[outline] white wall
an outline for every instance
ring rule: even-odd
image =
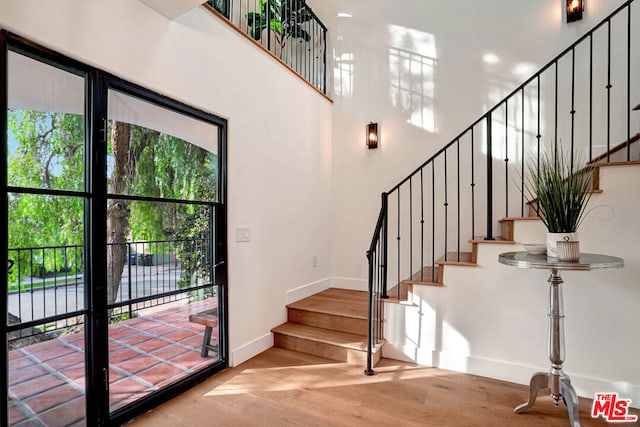
[[[285,304],[288,290],[326,279],[330,276],[329,231],[331,176],[331,104],[203,8],[194,9],[173,22],[139,2],[130,0],[55,1],[20,0],[0,2],[0,26],[52,49],[193,106],[229,119],[228,148],[229,285],[229,330],[232,363],[239,363],[271,344],[269,329],[286,320]],[[235,243],[236,226],[248,226],[251,230],[251,242]],[[316,267],[311,263],[314,256],[318,258]]]
[[[569,25],[564,22],[563,2],[552,0],[532,2],[505,2],[500,0],[451,2],[446,0],[398,0],[391,3],[380,0],[309,0],[310,4],[329,29],[331,94],[335,102],[333,113],[333,240],[331,249],[333,276],[364,281],[367,272],[365,255],[380,207],[380,193],[388,190],[551,59],[621,4],[622,0],[588,2],[584,20]],[[421,71],[409,80],[416,95],[410,100],[399,101],[392,98],[398,75],[397,54],[412,56],[413,73],[419,65]],[[382,135],[378,150],[366,150],[364,143],[364,126],[370,121],[379,121]],[[400,80],[407,81],[409,60],[405,60]],[[634,126],[640,127],[640,120],[634,118]]]

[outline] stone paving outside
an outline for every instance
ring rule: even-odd
[[[188,322],[189,315],[217,306],[215,297],[204,301],[180,306],[138,317],[109,326],[109,368],[110,410],[115,410],[171,383],[219,359],[216,353],[210,351],[208,358],[202,358],[200,354],[205,326]],[[85,396],[84,332],[78,332],[14,350],[9,353],[9,423],[13,426],[85,426]],[[215,328],[212,335],[212,344],[217,344],[218,332]]]

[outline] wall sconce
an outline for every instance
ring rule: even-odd
[[[369,149],[376,149],[378,146],[379,138],[378,127],[378,123],[371,122],[366,125],[366,144]]]
[[[566,0],[566,11],[567,23],[577,21],[582,19],[584,8],[584,0]]]

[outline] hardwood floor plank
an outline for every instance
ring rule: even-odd
[[[272,348],[237,367],[228,369],[129,424],[134,427],[157,426],[164,427],[213,425],[218,426],[393,426],[560,427],[570,426],[565,406],[555,408],[550,398],[541,393],[534,407],[524,414],[513,414],[514,407],[526,400],[528,387],[505,382],[382,358],[373,377],[365,376],[359,366],[277,348]],[[591,400],[580,398],[580,422],[583,427],[609,426],[606,420],[590,418]],[[640,411],[634,408],[630,413],[638,415]]]

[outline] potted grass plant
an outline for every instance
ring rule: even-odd
[[[539,216],[548,230],[547,237],[547,256],[558,257],[557,249],[557,241],[563,241],[578,242],[577,231],[586,214],[586,207],[590,199],[593,188],[595,167],[588,163],[584,166],[574,166],[583,164],[578,155],[573,159],[558,146],[555,151],[545,151],[540,153],[540,161],[534,160],[528,163],[528,175],[526,183],[526,188],[530,199],[534,201]]]

